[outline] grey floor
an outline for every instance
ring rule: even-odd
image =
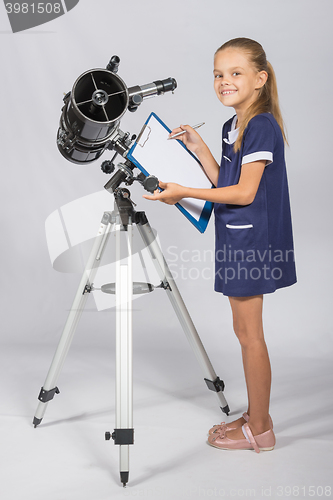
[[[327,359],[272,357],[273,381],[271,412],[274,421],[277,443],[274,451],[257,454],[251,451],[222,451],[207,445],[207,430],[224,419],[215,395],[206,389],[198,367],[188,345],[182,342],[176,349],[153,342],[150,348],[143,348],[138,340],[134,342],[134,416],[135,442],[130,453],[130,480],[127,488],[121,488],[118,469],[118,446],[104,440],[105,431],[114,429],[114,345],[106,339],[75,340],[59,378],[60,393],[49,405],[42,424],[35,430],[31,424],[37,403],[37,395],[46,375],[57,341],[56,337],[41,345],[34,344],[6,345],[1,347],[1,479],[0,486],[1,498],[8,500],[28,499],[69,500],[107,499],[123,497],[165,499],[242,497],[263,498],[315,498],[331,496],[332,476],[332,375],[331,362]],[[225,394],[231,409],[230,421],[245,409],[245,391],[239,354],[232,352],[217,357],[224,362],[214,369],[227,383]]]

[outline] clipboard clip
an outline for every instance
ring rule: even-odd
[[[148,140],[151,132],[151,128],[149,125],[145,124],[144,124],[136,140],[136,142],[139,146],[144,147],[144,146]]]

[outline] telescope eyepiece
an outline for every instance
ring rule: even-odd
[[[114,55],[110,60],[106,68],[108,70],[114,73],[116,73],[118,72],[118,68],[120,63],[120,58],[116,55]]]
[[[165,80],[155,81],[153,82],[156,86],[157,87],[158,95],[169,91],[174,91],[177,87],[177,83],[175,79],[170,77],[171,78],[163,79]]]

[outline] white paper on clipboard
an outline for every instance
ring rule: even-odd
[[[170,131],[162,121],[152,112],[138,138],[128,154],[128,158],[133,161],[147,175],[153,175],[165,182],[174,182],[186,186],[197,188],[212,188],[211,183],[197,159],[185,148],[182,143],[176,140],[168,140]],[[187,198],[179,201],[179,207],[185,215],[189,214],[191,220],[203,232],[207,225],[212,209],[212,203],[202,200]]]

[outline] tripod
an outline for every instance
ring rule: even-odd
[[[88,296],[94,290],[93,281],[101,261],[106,244],[111,233],[115,233],[116,245],[116,283],[102,286],[102,292],[115,293],[116,299],[116,423],[114,433],[106,432],[105,437],[108,441],[112,437],[115,444],[120,445],[120,478],[123,486],[127,485],[129,474],[129,445],[134,444],[132,387],[132,301],[133,287],[141,293],[155,289],[151,284],[132,283],[132,235],[133,223],[137,226],[144,244],[147,248],[161,281],[160,287],[165,289],[188,340],[202,368],[208,388],[216,392],[221,404],[222,411],[228,415],[229,409],[223,393],[225,383],[217,377],[177,287],[147,219],[145,212],[135,212],[129,190],[119,187],[114,190],[115,208],[114,212],[104,212],[99,230],[95,240],[57,348],[44,384],[38,397],[39,403],[33,421],[35,429],[41,422],[48,404],[59,391],[56,383],[69,349],[77,326]],[[125,257],[121,256],[125,249]]]

